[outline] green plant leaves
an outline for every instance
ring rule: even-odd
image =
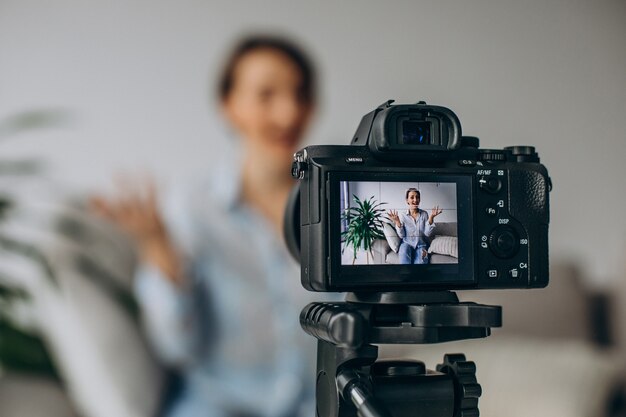
[[[342,219],[347,221],[347,229],[342,234],[344,245],[342,249],[342,253],[350,246],[353,251],[353,264],[356,259],[358,250],[362,249],[370,253],[374,240],[384,238],[382,221],[382,215],[386,211],[380,207],[387,203],[377,203],[373,195],[367,199],[362,200],[353,194],[353,199],[356,205],[348,208],[342,214]]]
[[[39,337],[27,334],[0,317],[0,366],[12,371],[33,373],[47,375],[59,379],[58,373],[53,363],[46,347]]]

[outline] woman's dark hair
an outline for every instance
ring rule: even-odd
[[[418,198],[421,198],[420,191],[415,188],[408,188],[406,191],[405,196],[405,200],[408,199],[410,191],[411,192],[416,192]]]
[[[298,68],[302,76],[301,94],[304,101],[312,104],[315,100],[315,71],[309,58],[300,47],[290,41],[280,37],[268,35],[254,35],[243,38],[239,41],[232,50],[219,78],[218,91],[219,98],[223,101],[227,98],[233,88],[235,68],[241,59],[249,53],[257,50],[266,49],[274,50],[283,54],[293,62]]]

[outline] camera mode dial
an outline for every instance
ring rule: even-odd
[[[532,162],[539,163],[539,158],[538,154],[533,146],[511,146],[503,148],[511,152],[518,162]]]

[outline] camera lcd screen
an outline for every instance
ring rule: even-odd
[[[431,122],[424,122],[410,121],[406,120],[402,122],[402,139],[404,145],[431,145]]]
[[[458,264],[458,228],[457,185],[453,182],[388,182],[342,181],[340,185],[341,212],[342,265],[422,265],[444,263]]]
[[[336,285],[363,286],[363,288],[426,287],[437,285],[470,285],[474,281],[472,248],[473,242],[472,224],[473,214],[472,205],[471,178],[467,176],[424,174],[413,175],[414,180],[408,181],[407,175],[387,174],[366,177],[364,174],[341,178],[337,183],[339,202],[332,205],[336,213],[331,232],[334,241],[333,264],[339,267],[338,274],[331,279]]]

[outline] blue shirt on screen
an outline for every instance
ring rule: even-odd
[[[432,234],[435,228],[435,223],[431,224],[428,223],[429,214],[424,210],[418,209],[419,216],[415,219],[411,216],[410,211],[402,212],[398,213],[400,218],[401,226],[396,226],[396,230],[402,241],[410,245],[414,249],[418,247],[427,247],[430,243],[428,239]]]

